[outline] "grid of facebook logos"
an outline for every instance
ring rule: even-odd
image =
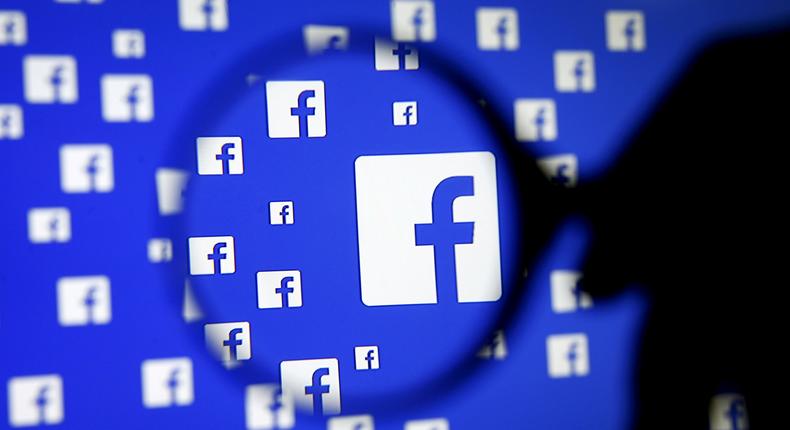
[[[498,238],[495,168],[490,152],[470,152],[360,156],[355,164],[358,245],[365,258],[359,260],[361,306],[416,306],[437,303],[438,268],[409,262],[446,248],[453,262],[470,256],[476,263],[457,264],[457,303],[496,302],[502,298],[502,284],[476,275],[500,271],[498,240],[477,242],[478,237]],[[0,98],[0,139],[4,145],[25,141],[25,108],[35,105],[96,104],[101,120],[107,123],[152,123],[157,119],[155,92],[157,77],[135,64],[131,73],[102,73],[98,82],[86,82],[80,72],[81,57],[65,52],[41,54],[32,52],[21,55],[21,77],[22,99]],[[349,345],[346,355],[309,357],[279,362],[279,380],[244,385],[244,402],[237,407],[247,429],[300,428],[300,420],[317,417],[327,429],[372,429],[379,424],[374,414],[344,412],[341,362],[351,362],[355,372],[375,372],[388,365],[383,345]],[[236,236],[208,234],[189,236],[187,244],[175,243],[172,237],[149,237],[140,259],[154,265],[172,265],[174,253],[186,251],[189,278],[179,285],[182,323],[202,326],[207,353],[229,373],[252,358],[259,346],[252,343],[251,331],[257,329],[248,321],[208,322],[189,283],[236,273]],[[596,53],[582,45],[576,49],[556,49],[547,68],[552,68],[554,91],[539,97],[512,98],[512,134],[526,145],[551,145],[562,132],[555,94],[576,94],[579,98],[596,92]],[[265,112],[267,139],[296,139],[306,143],[331,134],[333,115],[326,110],[329,91],[324,80],[266,80],[265,84]],[[383,73],[420,73],[420,47],[442,38],[436,19],[443,11],[430,0],[392,0],[388,5],[390,36],[371,40],[370,69]],[[157,167],[149,187],[161,218],[180,214],[185,208],[184,197],[191,174],[222,181],[226,176],[245,175],[245,135],[194,136],[195,172],[168,166]],[[66,398],[64,386],[80,383],[60,373],[57,360],[37,374],[19,374],[7,379],[8,423],[11,427],[69,424],[69,407],[90,398]],[[88,330],[113,323],[113,279],[102,273],[59,277],[51,291],[56,304],[56,321],[63,330]],[[191,408],[202,394],[195,382],[194,356],[153,356],[138,363],[141,404],[144,409]],[[58,154],[59,188],[64,195],[115,193],[117,180],[113,143],[60,143]],[[551,382],[589,378],[597,365],[591,358],[597,343],[580,327],[544,335],[543,375]],[[473,13],[475,49],[497,56],[523,51],[520,29],[526,12],[522,6],[480,6]],[[644,55],[648,47],[646,17],[641,10],[601,10],[599,15],[584,18],[600,21],[607,55]],[[253,279],[259,310],[302,308],[315,285],[303,280],[299,269],[255,271]],[[220,34],[234,27],[233,3],[226,0],[179,0],[172,28],[192,34]],[[381,191],[364,184],[394,181],[393,173],[406,170],[425,173],[399,184],[408,195],[425,196],[413,204],[433,209],[427,222],[412,213],[396,219],[415,230],[410,243],[381,239],[395,209]],[[61,245],[57,252],[67,252],[74,235],[68,197],[65,204],[27,208],[27,238],[31,244],[45,246]],[[577,269],[551,269],[545,286],[552,314],[557,318],[594,309],[594,301],[582,288],[582,274]],[[305,23],[291,31],[302,33],[305,54],[319,56],[349,49],[354,26]],[[23,49],[43,31],[23,11],[0,6],[0,50]],[[111,56],[132,64],[146,60],[147,32],[128,23],[106,33]],[[538,158],[540,168],[557,187],[574,187],[578,183],[578,160],[574,153],[557,153]],[[742,400],[737,394],[722,394],[711,403],[713,428],[745,428]],[[268,210],[262,222],[283,230],[300,223],[299,201],[277,199],[265,202]],[[380,127],[419,127],[429,119],[420,115],[421,99],[398,99],[391,102],[391,122]],[[475,357],[494,365],[509,360],[508,328],[496,330]],[[469,428],[449,416],[417,416],[396,423],[406,430]],[[56,7],[102,9],[102,0],[55,0]],[[475,220],[454,222],[453,203],[465,199]],[[395,260],[404,264],[388,279],[377,275]],[[82,89],[97,85],[99,98],[85,100]],[[439,227],[452,229],[453,239],[448,241]],[[466,257],[456,255],[457,246],[466,245]]]

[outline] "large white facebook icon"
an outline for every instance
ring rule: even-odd
[[[104,193],[112,191],[114,186],[113,161],[112,147],[105,144],[68,144],[61,146],[59,150],[61,186],[62,190],[67,193],[84,193],[95,192]]]
[[[26,101],[30,103],[62,103],[67,104],[76,103],[78,98],[77,63],[74,57],[65,55],[26,55],[23,60],[24,78],[24,92]]]
[[[110,122],[150,122],[154,117],[153,88],[150,76],[141,74],[137,75],[119,75],[107,74],[102,76],[101,81],[102,116],[105,121]]]
[[[112,319],[111,306],[110,279],[104,275],[91,276],[65,277],[58,279],[57,284],[58,320],[61,326],[69,326],[98,325],[108,324]]]
[[[480,302],[497,301],[501,296],[501,281],[495,157],[491,152],[464,152],[460,153],[360,156],[355,163],[358,233],[362,302],[369,306],[421,304],[444,302]]]
[[[188,405],[193,403],[194,398],[192,361],[187,357],[179,357],[175,358],[151,359],[143,361],[141,368],[141,374],[143,394],[143,403],[146,408],[157,408]]]
[[[283,271],[263,271],[257,272],[257,287],[258,309],[302,307],[302,299],[301,275],[299,270],[287,270]]]
[[[244,173],[242,142],[241,137],[201,137],[197,138],[198,175],[238,175]]]
[[[210,236],[206,237],[191,237],[188,239],[190,275],[209,275],[230,274],[235,273],[235,253],[234,238],[231,236]]]
[[[280,365],[281,385],[284,395],[293,398],[297,408],[302,411],[310,412],[316,415],[333,415],[341,413],[341,405],[338,361],[335,357],[325,359],[316,359],[283,361]]]
[[[246,387],[245,396],[245,408],[246,428],[252,430],[285,429],[293,428],[295,424],[295,417],[293,401],[290,397],[284,395],[279,385],[275,384],[254,384]]]
[[[326,137],[326,118],[324,81],[266,81],[266,95],[268,134],[270,138]]]
[[[744,397],[736,393],[722,393],[715,396],[711,399],[710,410],[710,430],[748,430],[750,427]]]
[[[11,378],[8,383],[8,394],[9,422],[12,427],[25,427],[29,426],[59,424],[64,420],[63,395],[63,385],[62,378],[56,374],[36,375]]]

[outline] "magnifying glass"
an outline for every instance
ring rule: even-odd
[[[547,183],[530,156],[512,139],[512,129],[463,69],[427,46],[397,43],[356,28],[347,49],[307,55],[299,38],[286,38],[261,44],[224,70],[191,107],[173,141],[172,163],[181,172],[176,184],[189,184],[172,198],[185,200],[179,214],[165,221],[176,243],[187,248],[182,259],[175,258],[173,279],[187,277],[191,295],[203,313],[198,335],[219,363],[244,384],[271,384],[271,395],[289,399],[304,415],[386,414],[439,399],[477,368],[479,348],[492,344],[492,334],[506,325],[522,291],[524,271],[552,229],[555,188]]]

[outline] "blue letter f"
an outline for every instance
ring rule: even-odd
[[[307,121],[309,116],[315,115],[315,108],[307,106],[307,100],[316,96],[314,90],[304,90],[299,94],[298,99],[297,106],[291,109],[291,115],[299,117],[299,137],[308,137],[308,125]]]
[[[226,254],[220,252],[223,247],[224,249],[227,245],[226,242],[219,242],[214,245],[212,254],[208,254],[208,259],[213,260],[214,264],[214,274],[221,274],[221,260],[226,259]]]

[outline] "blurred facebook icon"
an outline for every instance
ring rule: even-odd
[[[436,25],[435,10],[433,1],[427,0],[391,0],[391,27],[393,40],[413,42],[416,41],[431,42],[436,39]]]
[[[111,192],[114,187],[113,158],[112,148],[106,144],[67,144],[61,146],[59,151],[61,188],[65,193],[88,193],[92,192],[103,193]]]
[[[502,360],[506,358],[508,352],[504,332],[503,330],[496,330],[492,336],[490,341],[481,347],[476,356],[481,359],[493,359]]]
[[[112,34],[113,55],[117,58],[129,59],[134,58],[143,58],[145,55],[145,35],[142,30],[134,29],[115,29]]]
[[[524,98],[515,100],[514,107],[514,113],[516,128],[516,137],[518,141],[528,142],[553,141],[557,139],[558,133],[556,107],[554,100],[550,99],[531,99]]]
[[[373,417],[370,415],[350,415],[346,416],[331,417],[327,422],[327,430],[375,430],[374,421]]]
[[[35,244],[48,243],[61,243],[68,242],[71,238],[71,218],[69,209],[64,207],[52,207],[50,208],[33,208],[28,211],[28,235],[30,242]]]
[[[476,21],[477,43],[478,48],[482,50],[505,50],[512,51],[519,49],[519,38],[518,15],[517,10],[513,8],[501,8],[481,7],[476,10]]]
[[[553,270],[550,274],[550,280],[552,308],[555,313],[567,313],[589,308],[593,306],[592,298],[590,294],[582,290],[581,282],[582,276],[580,272],[568,270]]]
[[[11,427],[26,427],[44,425],[52,425],[62,423],[64,419],[63,383],[60,375],[54,374],[14,377],[8,381],[8,401],[9,423]]]
[[[324,359],[315,359],[282,361],[280,365],[281,385],[284,394],[293,399],[298,410],[316,415],[335,415],[341,413],[341,398],[338,362],[337,358],[328,358]]]
[[[179,21],[180,29],[187,31],[225,31],[228,27],[228,4],[227,0],[178,0]]]
[[[24,125],[22,108],[18,105],[14,104],[0,104],[0,141],[5,139],[12,140],[21,139],[24,134]]]
[[[154,263],[162,263],[171,261],[173,256],[173,248],[171,239],[167,238],[152,238],[148,240],[147,249],[147,254],[149,262]]]
[[[204,325],[204,335],[207,349],[219,360],[225,364],[231,366],[236,364],[240,361],[250,360],[251,356],[250,326],[249,322],[230,322],[226,323],[209,323]]]
[[[244,170],[242,142],[241,137],[197,137],[197,149],[198,171],[198,175],[238,175],[243,174]]]
[[[263,271],[257,272],[257,289],[258,309],[264,309],[302,307],[302,299],[301,275],[299,270],[287,270],[283,271]]]
[[[52,104],[56,103],[69,104],[77,103],[78,97],[77,62],[73,56],[63,55],[26,55],[23,60],[24,78],[24,92],[26,101],[35,104]]]
[[[14,10],[0,10],[0,46],[5,45],[12,45],[19,46],[27,44],[27,22],[25,12]]]
[[[374,50],[375,70],[380,71],[411,70],[415,70],[419,69],[419,54],[416,47],[400,42],[395,43],[388,40],[377,38],[375,42]]]
[[[542,171],[549,181],[558,186],[570,188],[575,187],[578,181],[578,161],[576,155],[572,154],[560,154],[557,155],[539,158],[537,161],[539,169]]]
[[[308,54],[315,55],[328,51],[347,50],[349,41],[349,31],[348,27],[338,26],[316,25],[305,25],[303,28],[303,35],[305,47]]]
[[[234,238],[231,236],[209,236],[205,237],[190,237],[188,240],[190,275],[211,275],[230,274],[235,273],[235,253]]]
[[[749,430],[750,427],[744,398],[742,395],[734,393],[723,393],[715,395],[711,400],[710,407],[710,416],[709,421],[711,430]]]
[[[459,152],[454,153],[360,156],[355,163],[357,218],[362,302],[368,306],[427,304],[442,302],[489,302],[498,300],[502,297],[495,157],[491,152]]]
[[[326,136],[325,86],[323,81],[317,80],[313,81],[266,81],[266,97],[268,132],[269,138],[293,138],[306,137],[313,138]]]
[[[157,168],[155,175],[158,208],[160,215],[172,215],[180,213],[183,209],[184,201],[184,195],[189,177],[189,173],[180,169],[168,168]]]
[[[61,326],[67,326],[103,325],[109,323],[112,317],[110,283],[109,278],[101,275],[93,276],[61,277],[57,282],[58,321]]]
[[[596,84],[594,57],[592,51],[556,51],[554,54],[554,65],[555,87],[558,92],[591,92],[595,90]]]
[[[606,25],[607,48],[611,51],[619,52],[632,51],[638,52],[646,50],[645,22],[643,13],[639,11],[612,10],[607,12],[605,17]]]
[[[566,378],[575,376],[579,377],[588,375],[590,370],[587,335],[581,333],[549,335],[546,341],[547,349],[548,373],[551,378]]]
[[[293,401],[290,397],[284,395],[279,385],[275,384],[255,384],[246,386],[245,395],[245,412],[246,428],[252,430],[287,429],[293,428],[295,424],[295,417]]]
[[[193,368],[191,359],[187,357],[178,357],[176,358],[150,359],[144,361],[141,365],[141,373],[143,397],[143,405],[147,408],[158,408],[191,405],[194,399],[193,376]]]
[[[444,418],[431,418],[433,419],[428,419],[410,420],[406,422],[404,426],[404,430],[450,430],[450,426],[448,420]]]
[[[101,79],[101,90],[102,112],[103,119],[108,122],[149,122],[153,120],[154,116],[153,85],[149,75],[139,74],[129,75],[111,74],[104,74]]]

